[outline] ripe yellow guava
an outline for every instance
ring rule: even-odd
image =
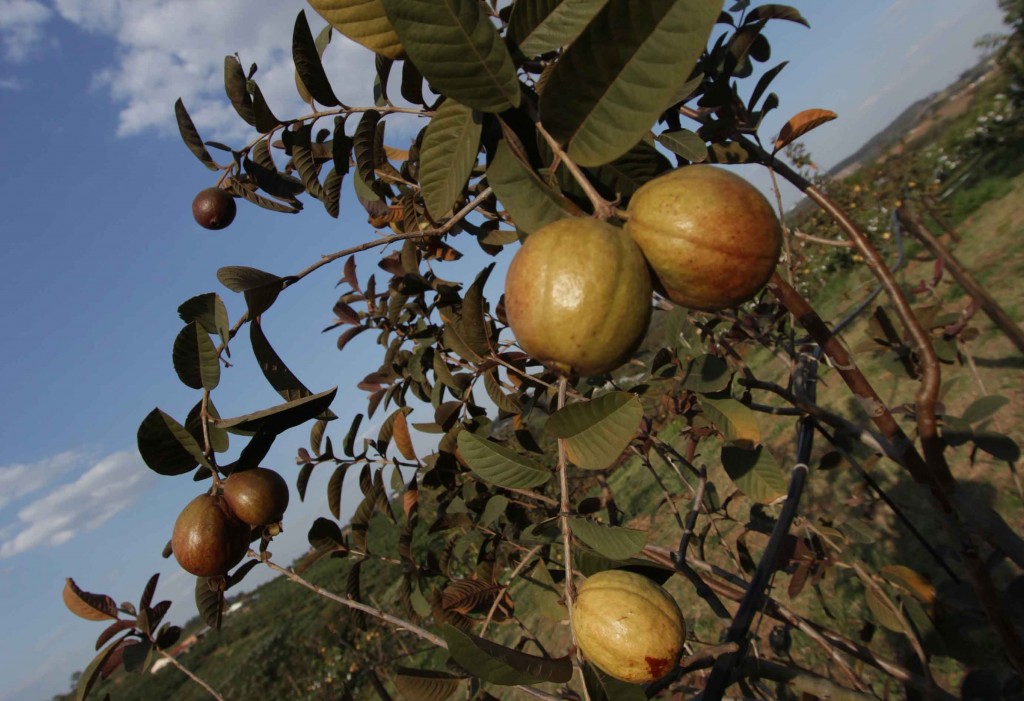
[[[607,570],[592,575],[579,587],[573,610],[572,624],[578,646],[587,660],[612,677],[632,683],[646,683],[662,677],[673,669],[682,653],[686,635],[686,625],[676,601],[666,590],[647,577],[624,570]]]
[[[678,304],[695,310],[714,311],[736,306],[750,299],[763,287],[775,270],[782,244],[781,226],[768,200],[749,182],[729,171],[709,165],[697,165],[677,169],[646,183],[633,195],[628,206],[629,220],[625,228],[642,250],[668,297]]]
[[[623,230],[600,220],[585,218],[564,218],[547,225],[530,235],[515,255],[508,270],[505,287],[506,318],[519,344],[533,357],[561,374],[597,375],[611,370],[628,361],[641,342],[650,322],[652,285],[649,271],[640,250]]]

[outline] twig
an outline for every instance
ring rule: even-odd
[[[480,633],[481,637],[485,634],[499,605],[506,592],[510,589],[511,585],[526,566],[533,558],[544,546],[538,545],[528,551],[510,575],[506,583],[497,594],[490,608]]]
[[[221,695],[206,682],[183,665],[172,655],[163,649],[155,648],[159,654],[171,664],[187,676],[192,681],[203,688],[208,694],[219,701],[225,701],[224,697]]]
[[[855,247],[855,244],[846,240],[840,240],[830,239],[814,236],[797,230],[793,230],[792,235],[797,238],[819,244],[838,247],[851,248]]]
[[[688,514],[684,528],[676,555],[677,569],[680,562],[685,562],[689,542],[693,535],[697,519],[703,504],[704,494],[707,482],[707,469],[703,465],[700,470],[698,487],[695,494],[693,506]]]
[[[599,194],[579,167],[570,159],[556,139],[544,128],[540,121],[536,121],[535,127],[552,150],[557,160],[565,165],[586,195],[594,208],[594,216],[604,221],[616,213],[613,206]]]

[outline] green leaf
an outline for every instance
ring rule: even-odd
[[[83,701],[87,698],[99,676],[101,669],[111,655],[124,641],[124,636],[111,642],[97,654],[83,672],[79,678],[75,693],[75,701]]]
[[[1015,462],[1021,458],[1021,450],[1017,443],[1009,436],[991,431],[980,431],[975,433],[970,437],[978,448],[998,459],[1010,462]]]
[[[482,112],[500,112],[520,104],[520,88],[515,66],[497,30],[477,0],[382,0],[385,11],[411,60],[430,83],[433,90]]]
[[[769,503],[787,494],[787,481],[775,458],[763,445],[751,450],[727,445],[722,448],[721,458],[724,469],[738,489],[749,498],[761,503]]]
[[[611,465],[628,446],[635,435],[643,416],[643,408],[638,398],[628,392],[610,392],[592,400],[572,403],[555,412],[548,420],[545,427],[547,431],[558,438],[565,439],[568,457],[573,464],[585,469],[604,469]]]
[[[328,484],[327,491],[328,500],[330,511],[336,518],[340,518],[341,497],[344,479],[352,463],[341,463],[333,472]]]
[[[601,672],[593,665],[585,663],[582,667],[584,681],[591,701],[646,701],[646,695],[642,686],[627,683],[608,676]]]
[[[273,388],[287,401],[292,401],[304,398],[313,394],[289,369],[270,344],[262,329],[262,325],[258,318],[250,322],[250,338],[255,358],[264,376]],[[328,409],[320,418],[332,420],[338,417]]]
[[[478,525],[485,528],[490,526],[498,517],[505,513],[509,502],[508,498],[499,494],[489,498],[479,519]]]
[[[320,59],[323,49],[319,47],[314,39],[304,11],[299,11],[293,30],[292,49],[293,58],[297,72],[303,85],[316,102],[328,107],[334,107],[340,104],[331,87],[325,71]]]
[[[309,5],[336,29],[349,38],[377,53],[391,59],[404,58],[402,45],[385,13],[381,0],[309,0]]]
[[[169,476],[181,475],[191,471],[198,463],[209,467],[201,447],[187,430],[173,418],[156,407],[142,422],[137,432],[137,444],[141,456],[148,467],[159,474]]]
[[[682,385],[686,389],[701,393],[712,393],[724,390],[727,386],[731,377],[728,366],[725,361],[716,356],[705,354],[694,359],[690,365]]]
[[[208,398],[207,406],[208,420],[207,432],[212,449],[216,452],[221,453],[227,452],[229,445],[229,437],[226,431],[215,426],[214,420],[221,418],[212,400]],[[201,420],[202,400],[200,399],[188,413],[184,426],[194,438],[197,444],[204,445],[203,429]]]
[[[145,671],[150,654],[153,649],[153,645],[149,640],[144,640],[127,645],[124,649],[123,660],[125,670],[132,673],[140,673]]]
[[[462,458],[474,473],[489,483],[508,488],[531,488],[546,483],[550,478],[552,473],[531,460],[521,456],[514,451],[464,430],[458,434],[457,445]]]
[[[670,105],[682,79],[691,72],[705,47],[712,28],[722,9],[722,0],[651,0],[641,3],[630,0],[609,0],[574,42],[565,52],[548,80],[540,100],[540,110],[543,124],[560,143],[568,145],[568,156],[580,165],[595,166],[611,161],[627,151],[647,133],[662,111]]]
[[[210,334],[217,334],[225,344],[229,341],[230,329],[229,318],[225,304],[218,294],[211,292],[194,296],[180,305],[177,310],[180,318],[185,324],[197,322]]]
[[[197,608],[201,618],[209,627],[215,630],[220,630],[223,615],[224,603],[224,592],[219,588],[211,589],[209,578],[197,577],[194,591]]]
[[[276,275],[254,268],[243,266],[225,266],[217,270],[217,278],[227,288],[238,293],[255,289],[279,282],[281,278]]]
[[[514,4],[509,24],[509,35],[525,56],[535,56],[555,50],[572,43],[579,34],[604,4],[607,0],[520,0]]]
[[[962,419],[971,424],[977,423],[993,415],[1011,401],[1006,397],[1001,395],[988,395],[979,398],[971,403],[963,413]]]
[[[454,203],[461,193],[476,162],[482,128],[482,124],[479,113],[449,97],[436,111],[425,132],[420,153],[420,183],[425,204],[430,216],[439,221],[452,210]]]
[[[393,679],[395,687],[403,697],[409,701],[443,701],[453,695],[461,687],[462,679],[448,673],[399,667]]]
[[[301,126],[293,132],[289,131],[284,134],[293,134],[291,145],[291,150],[293,162],[306,191],[313,197],[325,201],[325,195],[324,187],[319,180],[320,167],[313,156],[311,140],[311,125],[307,124]]]
[[[218,427],[234,432],[253,433],[259,431],[276,435],[316,417],[326,411],[336,395],[337,387],[326,391],[256,412],[237,417],[216,421]]]
[[[705,397],[701,397],[700,402],[706,416],[724,435],[726,442],[742,448],[752,448],[761,443],[761,435],[754,412],[748,407],[733,398],[719,399],[712,399]]]
[[[174,341],[172,353],[173,366],[181,382],[190,388],[212,390],[219,384],[220,374],[220,366],[216,349],[206,330],[196,321],[185,326],[179,333]]]
[[[561,194],[544,184],[530,166],[519,159],[503,139],[498,144],[495,155],[487,171],[487,180],[517,227],[523,231],[531,233],[558,219],[570,216],[568,208],[572,206]]]
[[[493,642],[472,634],[463,632],[450,625],[445,625],[443,632],[451,656],[461,667],[482,680],[499,685],[537,684],[546,682],[565,683],[571,679],[573,672],[572,663],[568,656],[554,659],[530,655]]]
[[[762,20],[777,19],[787,20],[801,24],[809,28],[810,24],[796,9],[785,5],[777,4],[766,4],[752,9],[749,14],[746,21],[749,24]]]
[[[574,535],[589,547],[606,557],[615,560],[624,560],[630,558],[639,553],[646,544],[648,533],[644,531],[622,527],[607,526],[590,521],[582,517],[574,517],[569,519],[570,527]]]
[[[518,414],[521,410],[521,406],[516,396],[512,394],[506,394],[501,387],[499,382],[496,368],[492,368],[484,373],[484,384],[487,394],[499,409],[511,414]]]
[[[210,170],[219,170],[218,166],[205,146],[180,97],[175,104],[175,114],[180,134],[184,142],[191,152]]]
[[[868,607],[877,623],[889,630],[898,633],[907,634],[893,602],[887,597],[880,595],[874,588],[865,586],[865,596]]]
[[[234,56],[226,56],[224,60],[224,80],[226,93],[235,110],[242,119],[251,126],[255,125],[252,100],[248,90],[248,80],[238,58]]]
[[[258,85],[252,81],[252,92],[253,108],[255,127],[259,132],[265,134],[284,124],[279,118],[275,116],[266,101]]]
[[[693,163],[704,162],[708,157],[707,147],[703,139],[695,133],[686,129],[661,132],[657,137],[657,141],[674,153]]]
[[[375,153],[377,126],[381,118],[380,112],[373,110],[368,110],[362,115],[356,129],[353,139],[355,157],[358,175],[363,184],[376,193],[376,176],[375,171],[377,159]]]

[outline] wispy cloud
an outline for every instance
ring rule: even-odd
[[[24,88],[24,83],[16,78],[12,77],[0,78],[0,90],[6,90],[17,91]]]
[[[44,40],[43,26],[53,17],[53,12],[44,4],[38,0],[0,0],[0,40],[3,46],[3,55],[6,60],[12,62],[20,62],[26,59],[39,42]]]
[[[9,558],[39,547],[60,545],[69,541],[79,534],[95,529],[135,502],[139,496],[152,487],[155,477],[142,463],[135,451],[122,451],[107,456],[97,462],[74,481],[60,485],[18,511],[16,522],[0,527],[0,559]]]
[[[273,110],[284,114],[302,109],[295,88],[291,49],[292,27],[297,13],[304,8],[315,33],[324,22],[301,0],[55,0],[54,7],[61,18],[85,31],[111,38],[118,47],[116,62],[100,69],[94,77],[94,86],[107,91],[120,107],[118,133],[124,137],[152,130],[168,134],[176,132],[172,104],[180,96],[205,138],[230,138],[249,131],[237,116],[223,93],[223,63],[225,55],[238,52],[246,68],[254,62],[261,67],[255,77]],[[366,75],[373,69],[373,54],[336,33],[323,58],[331,76]],[[337,96],[350,104],[371,101],[371,86],[365,81],[339,81],[334,85]]]
[[[9,504],[37,490],[60,477],[82,460],[81,454],[71,451],[66,451],[32,464],[20,464],[0,466],[0,511]],[[4,534],[0,530],[0,538]]]

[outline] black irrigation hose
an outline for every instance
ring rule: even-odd
[[[745,595],[727,633],[725,643],[734,642],[739,645],[739,651],[719,657],[712,669],[704,690],[699,698],[703,701],[720,701],[729,685],[734,682],[734,673],[742,662],[748,649],[750,628],[756,616],[763,606],[765,594],[777,566],[778,554],[795,518],[809,469],[808,464],[813,446],[814,422],[806,416],[798,424],[796,447],[796,464],[792,471],[785,503]],[[821,351],[818,347],[812,355],[800,355],[795,378],[795,393],[803,400],[813,403],[816,399],[817,365]]]

